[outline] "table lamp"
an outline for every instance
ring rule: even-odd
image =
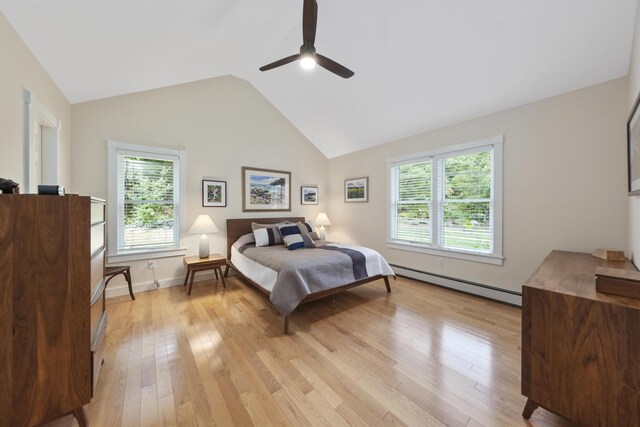
[[[214,222],[209,215],[203,214],[198,216],[189,230],[189,234],[201,234],[199,245],[199,258],[209,258],[209,239],[207,235],[213,233],[218,232],[218,229]]]
[[[327,225],[327,226],[331,225],[331,223],[326,213],[319,213],[314,221],[315,225],[319,225],[320,226],[319,233],[319,238],[324,241],[326,234],[324,226]]]

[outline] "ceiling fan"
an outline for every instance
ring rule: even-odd
[[[270,70],[300,59],[300,66],[305,69],[311,69],[317,64],[335,74],[346,79],[353,76],[354,72],[340,64],[324,56],[317,53],[314,45],[316,32],[317,20],[317,12],[318,8],[316,0],[304,0],[303,13],[303,44],[300,48],[300,53],[292,55],[258,68],[262,71]]]

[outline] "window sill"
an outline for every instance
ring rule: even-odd
[[[182,257],[186,255],[186,248],[178,248],[169,250],[164,249],[160,250],[136,251],[113,254],[108,254],[107,259],[109,264],[113,264],[131,261],[149,260],[161,258],[176,257]]]
[[[395,241],[387,241],[387,247],[393,249],[416,252],[439,256],[489,264],[503,266],[504,257],[491,254],[484,254],[448,249],[438,249],[417,244]]]

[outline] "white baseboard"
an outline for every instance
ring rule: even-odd
[[[444,276],[415,269],[391,264],[392,268],[398,275],[415,279],[419,281],[425,282],[471,294],[512,305],[517,306],[522,306],[522,294],[517,292],[503,289],[492,286]]]
[[[106,290],[106,298],[111,298],[125,295],[129,295],[128,287],[125,282],[124,286],[114,287],[109,286]],[[173,278],[158,280],[160,284],[159,288],[165,288],[173,286],[182,286],[184,283],[184,276]],[[151,291],[158,289],[153,281],[149,282],[133,284],[133,289],[134,295],[141,292]],[[195,283],[207,280],[213,280],[215,277],[214,272],[206,272],[202,273],[198,273],[194,280]]]

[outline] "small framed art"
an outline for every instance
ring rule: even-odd
[[[226,194],[226,181],[202,180],[203,187],[202,188],[202,207],[226,207],[227,203]]]
[[[628,159],[628,195],[633,196],[640,195],[640,112],[638,108],[640,101],[640,93],[635,101],[631,114],[627,122],[627,149]]]
[[[277,211],[291,211],[291,205],[290,201],[291,197],[291,172],[247,167],[242,167],[243,212],[252,211],[258,212]]]
[[[318,186],[301,186],[301,205],[318,205]]]
[[[345,202],[368,202],[368,177],[363,177],[359,178],[345,179]]]

